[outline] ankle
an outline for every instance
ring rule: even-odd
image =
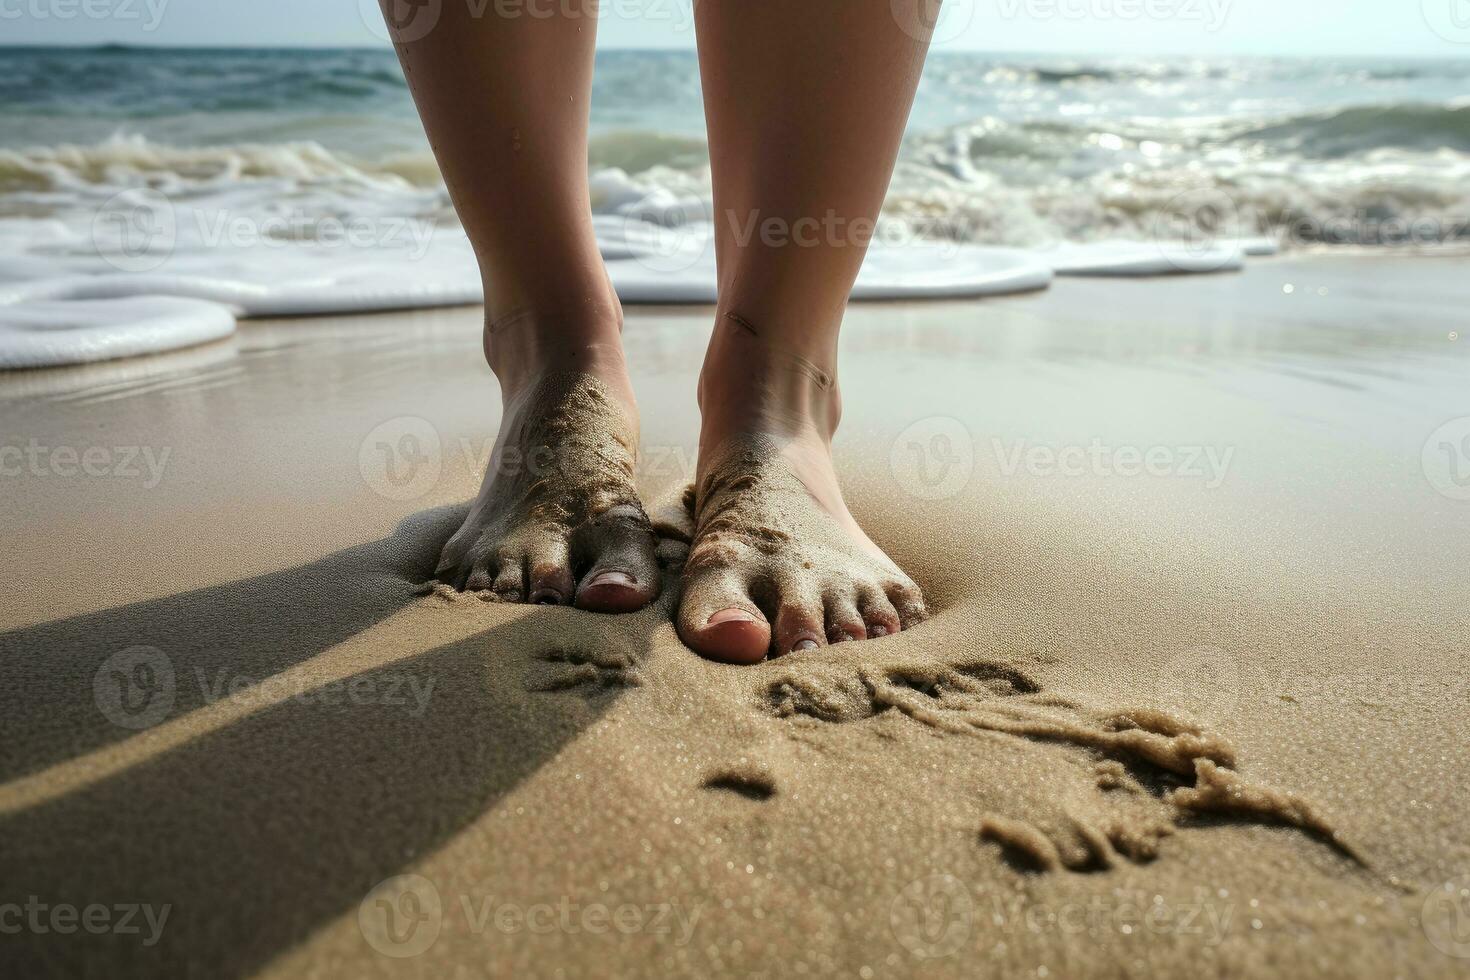
[[[841,400],[834,369],[805,354],[762,339],[739,320],[721,319],[712,338],[699,379],[698,398],[702,419],[702,444],[708,444],[738,432],[760,432],[785,438],[815,440],[829,445],[841,417]]]
[[[621,343],[622,311],[616,307],[568,312],[523,309],[492,317],[487,313],[482,342],[486,359],[508,400],[536,379],[552,373],[573,371],[591,374],[605,380],[620,380],[626,377],[626,364]]]

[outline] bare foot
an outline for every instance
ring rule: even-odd
[[[921,591],[858,526],[844,503],[832,461],[830,441],[841,408],[834,379],[798,355],[764,349],[759,341],[736,330],[717,329],[700,383],[703,420],[694,508],[696,527],[686,566],[676,626],[684,642],[706,657],[742,664],[829,644],[897,633],[927,616]]]
[[[500,430],[482,487],[464,523],[444,547],[436,575],[459,590],[492,592],[503,601],[567,605],[602,612],[628,612],[647,606],[660,592],[654,536],[633,482],[639,419],[614,333],[611,343],[565,344],[551,356],[533,348],[519,350],[508,338],[493,349],[491,361],[502,381],[504,408]]]

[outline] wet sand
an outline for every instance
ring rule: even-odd
[[[678,644],[671,596],[631,617],[488,603],[423,584],[488,456],[499,400],[479,352],[478,310],[249,323],[229,342],[148,360],[0,377],[7,546],[0,588],[0,906],[18,902],[4,956],[24,974],[366,976],[741,974],[879,976],[1454,976],[1469,968],[1470,861],[1466,638],[1470,631],[1470,341],[1463,335],[1470,288],[1461,260],[1305,256],[1258,262],[1241,274],[1147,281],[1061,280],[1045,293],[968,303],[865,305],[853,308],[843,337],[841,465],[854,515],[926,591],[935,616],[912,632],[740,668],[702,662]],[[694,459],[693,393],[707,310],[630,310],[626,335],[644,422],[640,482],[650,499],[688,479]]]

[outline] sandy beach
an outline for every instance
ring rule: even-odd
[[[1466,638],[1470,633],[1470,349],[1466,260],[1378,254],[1262,259],[1238,274],[1147,280],[1061,278],[1047,292],[965,302],[854,305],[844,327],[839,465],[856,518],[925,591],[935,615],[906,633],[737,668],[699,660],[672,627],[677,564],[656,606],[627,617],[487,602],[429,582],[437,552],[478,483],[498,421],[498,392],[481,356],[478,309],[243,323],[230,340],[152,358],[0,376],[7,552],[0,578],[0,954],[14,976],[794,976],[1462,976],[1470,966],[1470,861]],[[705,308],[630,308],[625,337],[644,424],[640,484],[648,500],[676,491],[692,476],[697,425],[693,388],[711,317]]]

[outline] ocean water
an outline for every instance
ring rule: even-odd
[[[225,305],[238,316],[472,302],[479,284],[395,58],[389,50],[193,50],[110,48],[0,50],[0,322],[20,303],[97,303],[120,297],[171,297],[169,323],[190,318],[179,302]],[[928,64],[885,208],[874,275],[910,267],[889,257],[908,247],[952,243],[956,269],[1024,266],[1014,255],[970,246],[1076,253],[1076,243],[1097,243],[1081,264],[1106,270],[1121,241],[1203,250],[1264,236],[1287,248],[1334,246],[1422,249],[1470,243],[1470,61],[1098,59],[936,53]],[[592,102],[592,201],[606,258],[639,263],[636,279],[653,299],[703,298],[711,204],[698,69],[693,52],[602,52]],[[90,357],[148,349],[102,343]],[[1034,267],[1015,279],[1036,286]],[[79,323],[108,319],[94,308]]]
[[[1288,226],[1292,239],[1394,244],[1396,223],[1418,224],[1417,237],[1470,237],[1470,60],[1398,62],[1299,60],[1089,60],[936,52],[927,67],[888,204],[890,216],[928,216],[941,232],[973,241],[1012,244],[1152,235],[1158,211],[1180,193],[1222,192],[1261,229]],[[176,182],[192,188],[222,180],[295,179],[323,194],[334,181],[349,199],[363,180],[434,189],[438,176],[396,60],[390,51],[177,50],[105,49],[0,49],[0,215],[40,215],[61,207],[73,182]],[[702,196],[709,192],[698,65],[692,52],[613,52],[600,54],[592,105],[592,163],[608,187],[621,172],[639,189]]]

